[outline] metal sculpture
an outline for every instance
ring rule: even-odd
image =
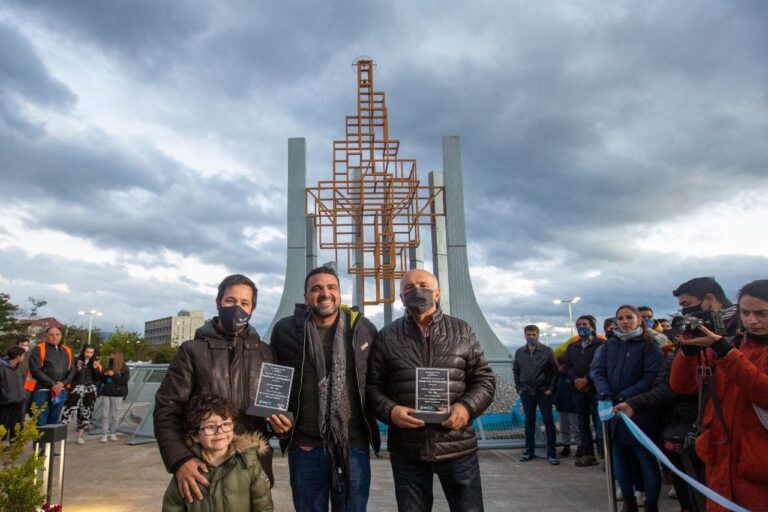
[[[400,140],[389,138],[388,115],[384,93],[374,90],[373,71],[376,63],[366,58],[360,58],[354,64],[357,76],[357,115],[346,116],[346,138],[333,143],[333,174],[331,180],[321,181],[314,187],[307,187],[305,199],[306,214],[312,218],[320,248],[334,250],[338,262],[340,253],[346,252],[347,268],[362,288],[358,293],[365,305],[386,304],[394,302],[395,280],[400,278],[408,268],[408,249],[418,247],[421,241],[420,226],[433,224],[434,218],[445,211],[443,188],[421,184],[418,177],[416,160],[402,158],[398,155]],[[365,293],[365,283],[372,280],[375,285],[375,293]]]

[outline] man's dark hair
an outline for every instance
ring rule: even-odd
[[[742,287],[738,294],[738,301],[740,301],[743,296],[750,296],[764,301],[768,301],[768,279],[762,279],[753,281]]]
[[[253,307],[255,308],[257,301],[257,297],[258,291],[254,282],[246,276],[239,274],[235,274],[226,277],[219,285],[216,300],[218,306],[221,302],[227,289],[235,285],[244,285],[249,286],[252,290],[252,299]]]
[[[694,296],[699,300],[703,300],[706,294],[711,293],[721,304],[730,305],[730,302],[727,298],[722,288],[713,277],[697,277],[685,282],[677,287],[672,293],[674,297],[678,297],[684,294]]]
[[[15,344],[16,346],[20,346],[22,343],[26,342],[31,344],[31,343],[30,339],[24,336],[20,336],[16,339]]]
[[[524,332],[529,331],[535,331],[538,335],[540,332],[540,331],[537,325],[531,324],[527,325],[526,325],[523,330]]]
[[[583,320],[587,320],[594,331],[595,329],[596,331],[596,319],[594,316],[590,315],[583,315],[578,317],[576,321]]]
[[[653,311],[651,307],[647,306],[640,306],[636,309],[638,309],[638,311],[650,311],[653,316]]]
[[[26,353],[26,351],[21,347],[17,345],[16,345],[7,350],[7,357],[9,361],[21,355]]]
[[[211,394],[202,394],[192,398],[188,404],[185,422],[185,427],[188,434],[197,434],[203,421],[214,413],[224,419],[235,420],[235,409],[232,403],[227,399],[219,395]]]
[[[326,266],[322,266],[314,269],[309,272],[305,278],[304,289],[305,293],[306,293],[309,280],[314,275],[321,274],[325,274],[332,275],[336,280],[338,285],[340,286],[339,278],[336,272],[333,268]]]

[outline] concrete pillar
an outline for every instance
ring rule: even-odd
[[[364,315],[364,283],[365,279],[362,274],[355,274],[353,285],[353,305],[358,306],[360,313]],[[350,195],[354,202],[359,202],[362,189],[362,174],[359,169],[355,169],[352,174],[352,178],[355,183],[355,187]],[[364,234],[362,224],[362,217],[358,216],[355,220],[356,226],[356,233],[353,238],[355,244],[364,242]],[[354,258],[352,264],[354,268],[364,268],[364,254],[361,246],[354,249]]]
[[[458,136],[444,136],[442,140],[444,177],[446,196],[446,229],[448,278],[450,294],[448,301],[451,315],[466,321],[473,327],[483,347],[486,357],[491,358],[508,358],[512,356],[494,333],[477,303],[470,277],[466,245],[466,235],[463,187],[463,174]]]
[[[307,270],[307,265],[310,260],[307,248],[307,222],[305,210],[306,162],[306,143],[304,138],[292,138],[288,140],[287,235],[287,261],[283,293],[276,313],[265,335],[264,339],[268,342],[274,324],[283,317],[293,315],[296,303],[303,303],[303,285]]]
[[[437,278],[441,296],[440,302],[440,306],[444,313],[451,315],[450,300],[450,285],[448,274],[447,242],[446,227],[445,206],[444,204],[445,192],[437,197],[431,209],[432,213],[436,214],[431,229],[433,272]],[[433,171],[428,174],[429,180],[430,187],[440,187],[444,186],[444,179],[442,171]]]

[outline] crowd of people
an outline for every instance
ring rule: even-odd
[[[287,459],[293,504],[296,511],[366,511],[371,480],[370,453],[380,453],[379,421],[388,426],[388,446],[398,511],[430,511],[433,503],[433,479],[436,474],[452,511],[483,511],[477,437],[471,423],[492,404],[497,382],[471,325],[440,310],[437,278],[423,269],[409,270],[399,283],[405,315],[379,330],[355,308],[342,304],[339,279],[334,270],[321,266],[305,276],[304,301],[293,314],[277,322],[266,344],[249,322],[256,307],[258,291],[251,279],[237,273],[222,280],[215,301],[218,313],[179,348],[155,397],[154,428],[162,459],[172,477],[163,500],[163,510],[274,510],[270,489],[275,484],[269,438],[276,437]],[[651,307],[623,304],[599,328],[596,317],[582,314],[574,323],[578,334],[554,350],[539,341],[540,328],[532,324],[524,327],[525,345],[514,353],[513,380],[525,414],[525,446],[520,462],[535,460],[537,409],[545,426],[547,462],[557,466],[575,442],[575,466],[599,466],[601,458],[610,457],[624,512],[639,510],[658,510],[663,467],[627,425],[636,425],[662,449],[676,467],[726,498],[754,510],[768,510],[768,466],[761,457],[768,447],[768,280],[753,281],[742,288],[734,306],[713,278],[694,278],[673,290],[683,314],[669,321],[655,318]],[[0,362],[0,420],[10,434],[32,404],[41,410],[38,423],[75,423],[78,445],[91,424],[97,396],[102,400],[102,442],[116,439],[117,412],[126,393],[130,373],[121,353],[113,353],[103,365],[97,348],[85,344],[76,356],[61,341],[61,331],[51,326],[44,341],[30,350],[22,340]],[[293,371],[287,410],[264,417],[247,411],[255,402],[263,363],[278,364]],[[446,409],[431,415],[417,409],[417,375],[426,368],[446,371]],[[726,510],[694,490],[674,474],[674,488],[682,511]],[[558,455],[553,409],[559,412],[563,448]],[[609,403],[616,417],[602,422],[597,404]]]
[[[597,319],[585,314],[574,323],[579,334],[554,350],[539,342],[539,329],[535,324],[524,327],[525,345],[514,354],[514,381],[524,409],[526,447],[519,460],[524,463],[535,458],[535,424],[537,407],[545,428],[548,463],[558,465],[553,402],[560,415],[564,446],[561,456],[570,454],[569,428],[564,426],[575,414],[578,426],[578,447],[575,454],[576,467],[596,466],[603,455],[603,433],[611,441],[608,446],[623,512],[639,511],[641,497],[644,511],[657,511],[662,481],[662,467],[622,418],[623,414],[664,451],[673,466],[727,499],[751,510],[768,510],[768,465],[761,455],[768,446],[768,280],[755,280],[740,289],[736,306],[727,299],[721,286],[711,276],[688,280],[673,291],[682,314],[670,320],[654,318],[653,310],[646,306],[622,305],[603,323],[604,337],[597,333]],[[678,499],[682,511],[729,510],[706,498],[674,472],[668,472],[674,486],[670,494]],[[610,403],[616,415],[602,426],[598,413],[598,402]]]

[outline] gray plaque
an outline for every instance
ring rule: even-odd
[[[411,413],[411,416],[422,420],[426,423],[441,423],[447,419],[450,415],[449,382],[449,369],[445,368],[416,368],[416,396],[415,413]]]
[[[268,417],[277,414],[282,414],[293,422],[293,414],[288,411],[294,368],[270,363],[263,363],[261,370],[255,403],[248,408],[247,414],[259,417]]]

